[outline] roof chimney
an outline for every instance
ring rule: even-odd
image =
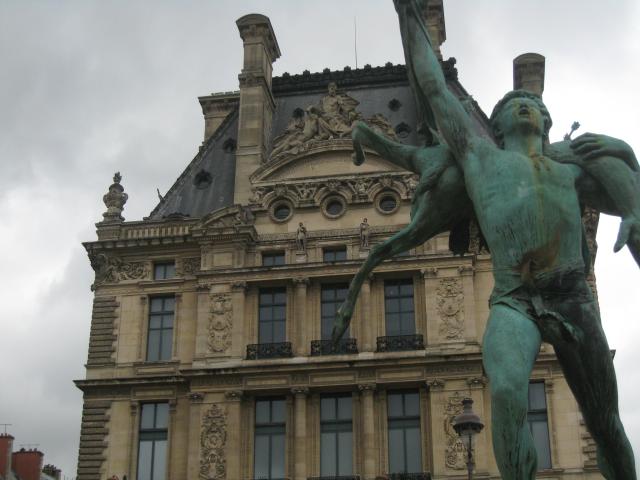
[[[426,4],[422,13],[423,19],[426,26],[436,54],[438,59],[442,60],[442,55],[439,47],[446,41],[446,33],[444,13],[443,0],[429,0]]]
[[[21,447],[21,450],[12,454],[12,463],[13,469],[20,479],[21,480],[40,480],[43,463],[43,458],[44,454],[36,449],[31,449],[27,450]]]
[[[526,90],[541,96],[544,90],[545,57],[539,54],[533,53],[526,53],[516,57],[513,61],[513,86],[514,90],[521,89]]]
[[[9,434],[0,434],[0,476],[5,479],[9,478],[9,475],[11,471],[11,460],[13,443],[14,437]]]

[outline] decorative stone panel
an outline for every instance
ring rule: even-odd
[[[445,463],[446,467],[455,470],[462,470],[466,469],[466,451],[465,446],[453,427],[453,419],[458,415],[462,413],[462,396],[456,391],[452,396],[448,398],[445,405],[444,418],[444,429],[446,436]]]
[[[454,277],[449,278],[444,278],[439,281],[437,292],[437,310],[440,318],[439,333],[442,338],[448,340],[459,340],[463,338],[464,332],[464,298],[462,282],[460,278]]]
[[[105,459],[105,450],[107,446],[106,438],[108,434],[108,428],[107,426],[109,418],[108,413],[110,406],[110,401],[85,401],[83,408],[80,438],[77,475],[77,480],[100,480],[101,476],[100,470]]]
[[[114,332],[114,321],[116,317],[116,309],[120,306],[113,295],[107,297],[98,297],[94,298],[89,344],[88,365],[115,365],[114,355],[115,351],[114,343],[116,339]]]
[[[210,302],[211,302],[207,344],[210,352],[218,354],[222,354],[227,352],[231,345],[233,314],[231,293],[215,294],[210,296]]]
[[[225,449],[227,441],[227,418],[226,411],[217,405],[212,405],[210,409],[205,413],[202,420],[200,470],[200,478],[204,480],[222,480],[226,479],[226,464]]]

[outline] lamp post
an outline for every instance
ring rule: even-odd
[[[479,417],[473,412],[472,408],[473,400],[470,398],[465,398],[462,400],[463,410],[461,414],[453,418],[453,427],[458,435],[460,436],[467,450],[467,460],[468,480],[472,480],[474,464],[472,449],[473,443],[473,437],[482,430],[484,426]]]

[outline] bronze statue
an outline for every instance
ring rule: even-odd
[[[337,313],[333,336],[336,343],[348,326],[362,281],[380,261],[423,243],[440,232],[451,231],[450,244],[454,253],[464,253],[466,246],[457,233],[472,220],[476,221],[492,256],[495,285],[490,301],[491,311],[483,341],[483,363],[490,381],[494,451],[503,479],[535,479],[537,455],[526,420],[528,382],[542,340],[551,343],[584,416],[587,427],[597,443],[598,465],[606,479],[636,479],[633,453],[619,418],[615,372],[595,300],[585,279],[590,263],[580,212],[586,206],[623,217],[615,250],[627,245],[640,265],[640,180],[636,157],[626,142],[602,135],[586,134],[574,140],[548,144],[551,117],[540,97],[527,91],[511,91],[497,104],[490,119],[496,143],[476,134],[460,101],[449,90],[420,14],[422,3],[415,0],[394,0],[399,19],[409,78],[420,108],[426,115],[434,136],[442,141],[427,147],[413,147],[391,141],[360,123],[352,130],[356,165],[364,162],[364,145],[404,169],[420,174],[411,209],[411,223],[388,240],[375,246],[350,285],[348,297]]]

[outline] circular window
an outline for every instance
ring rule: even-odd
[[[327,217],[332,218],[337,218],[344,214],[346,208],[346,204],[344,198],[340,196],[330,196],[323,201],[322,206],[322,211]]]
[[[385,192],[380,194],[376,203],[376,206],[379,211],[384,214],[391,214],[397,211],[400,204],[400,200],[398,195],[394,192]]]
[[[277,222],[284,222],[290,219],[292,215],[293,210],[292,206],[289,201],[285,200],[281,200],[273,203],[270,209],[270,215],[273,220]]]

